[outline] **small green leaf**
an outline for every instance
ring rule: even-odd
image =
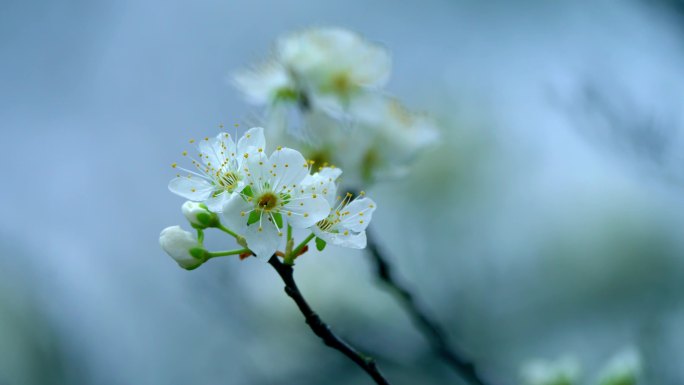
[[[275,223],[278,228],[281,229],[283,228],[283,222],[282,215],[279,213],[273,213],[272,216]]]
[[[253,193],[252,189],[250,185],[248,185],[242,190],[242,194],[249,197],[253,197]]]
[[[315,239],[316,247],[318,251],[323,251],[325,248],[327,243],[323,239],[316,237]]]
[[[259,213],[256,209],[249,214],[249,215],[247,223],[249,225],[259,222],[261,218],[260,211]]]

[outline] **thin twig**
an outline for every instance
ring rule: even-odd
[[[364,370],[374,380],[376,384],[389,385],[388,381],[382,374],[378,368],[373,358],[363,355],[339,337],[333,333],[329,326],[323,322],[319,316],[314,312],[303,297],[296,284],[293,275],[293,270],[292,266],[282,263],[277,256],[273,256],[269,259],[268,263],[272,265],[283,281],[285,285],[285,293],[295,302],[310,328],[326,345],[341,352]]]
[[[413,295],[405,286],[398,282],[393,273],[392,266],[377,244],[371,231],[367,228],[367,251],[375,264],[377,276],[392,292],[399,300],[414,322],[428,341],[434,352],[449,364],[449,366],[470,383],[476,385],[490,385],[482,379],[476,370],[474,365],[461,354],[455,351],[449,344],[447,336],[437,322],[429,317],[424,310],[420,308]]]

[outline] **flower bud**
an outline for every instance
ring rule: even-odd
[[[191,233],[182,229],[178,226],[172,226],[166,228],[161,232],[159,240],[161,246],[166,253],[170,256],[184,269],[191,270],[196,268],[206,261],[206,256],[207,252],[198,242],[197,238]]]
[[[182,206],[182,211],[186,218],[194,227],[202,229],[209,227],[215,227],[219,222],[218,218],[216,214],[208,210],[207,206],[202,203],[187,201]]]

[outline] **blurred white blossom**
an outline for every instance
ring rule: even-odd
[[[576,360],[569,357],[565,357],[555,361],[535,361],[531,362],[524,367],[522,373],[523,385],[571,385],[576,384],[580,373],[580,367]]]
[[[614,356],[605,366],[599,375],[598,379],[595,383],[598,385],[636,385],[641,371],[641,359],[639,353],[634,349],[625,349]]]

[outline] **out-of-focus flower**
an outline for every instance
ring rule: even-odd
[[[571,385],[576,384],[580,372],[579,365],[574,359],[568,358],[564,358],[556,361],[535,361],[531,362],[523,368],[522,375],[524,385]]]
[[[226,225],[244,236],[248,246],[258,258],[268,258],[276,251],[283,238],[283,229],[289,224],[294,228],[309,228],[328,215],[330,208],[324,197],[304,190],[301,184],[309,173],[309,164],[299,152],[288,148],[278,148],[269,158],[261,151],[250,155],[245,164],[246,186],[239,194],[235,194],[224,204],[222,216]]]
[[[383,47],[365,40],[362,36],[342,28],[316,28],[293,33],[279,40],[277,47],[278,58],[292,74],[296,82],[308,93],[320,107],[334,109],[348,104],[351,98],[368,89],[376,89],[385,85],[391,72],[391,57]]]
[[[439,132],[434,122],[426,115],[409,111],[395,99],[383,97],[365,97],[363,102],[353,106],[351,111],[356,118],[351,122],[338,120],[316,110],[305,115],[302,130],[295,132],[283,126],[274,126],[270,131],[281,142],[301,149],[307,158],[315,161],[315,168],[332,164],[345,170],[344,185],[369,185],[381,180],[396,178],[405,175],[408,167],[418,154],[436,143],[439,138]]]
[[[202,229],[215,226],[218,222],[218,218],[216,214],[208,210],[207,206],[205,204],[191,201],[187,201],[182,205],[181,210],[186,218],[194,227]]]
[[[385,85],[391,72],[391,59],[389,53],[379,45],[368,41],[358,34],[339,28],[312,28],[287,35],[279,40],[273,57],[263,64],[250,70],[239,72],[234,78],[235,84],[246,96],[249,101],[257,104],[274,105],[280,102],[295,102],[305,110],[312,108],[312,103],[317,108],[338,114],[346,109],[352,99],[367,90],[377,89]]]
[[[366,235],[365,231],[372,218],[376,205],[372,199],[363,197],[363,192],[354,200],[351,193],[346,193],[344,199],[336,196],[337,187],[335,181],[341,172],[338,168],[325,168],[308,178],[303,184],[303,190],[319,194],[325,197],[331,208],[327,218],[317,222],[312,228],[313,233],[321,240],[338,246],[361,249],[366,247]]]
[[[234,77],[234,82],[237,88],[243,92],[250,103],[261,105],[267,105],[274,104],[280,101],[296,101],[299,97],[299,92],[292,78],[283,65],[279,62],[275,60],[270,60],[251,69],[238,72]]]
[[[196,237],[191,233],[184,230],[178,226],[171,226],[162,230],[159,240],[161,246],[166,253],[170,256],[183,268],[189,270],[195,269],[203,263],[206,259],[206,251],[199,243]]]
[[[641,371],[641,360],[637,351],[633,349],[626,349],[613,357],[606,365],[599,375],[598,379],[595,383],[598,385],[636,385]]]
[[[249,130],[240,138],[236,144],[228,133],[220,133],[214,138],[205,138],[198,143],[199,155],[199,161],[191,158],[195,171],[179,167],[175,162],[172,166],[187,173],[184,177],[180,175],[169,182],[169,190],[174,193],[194,202],[204,202],[211,211],[218,212],[222,211],[223,204],[230,196],[244,186],[244,175],[243,164],[249,153],[265,148],[265,141],[262,127],[256,127]],[[187,152],[182,153],[187,157]]]

